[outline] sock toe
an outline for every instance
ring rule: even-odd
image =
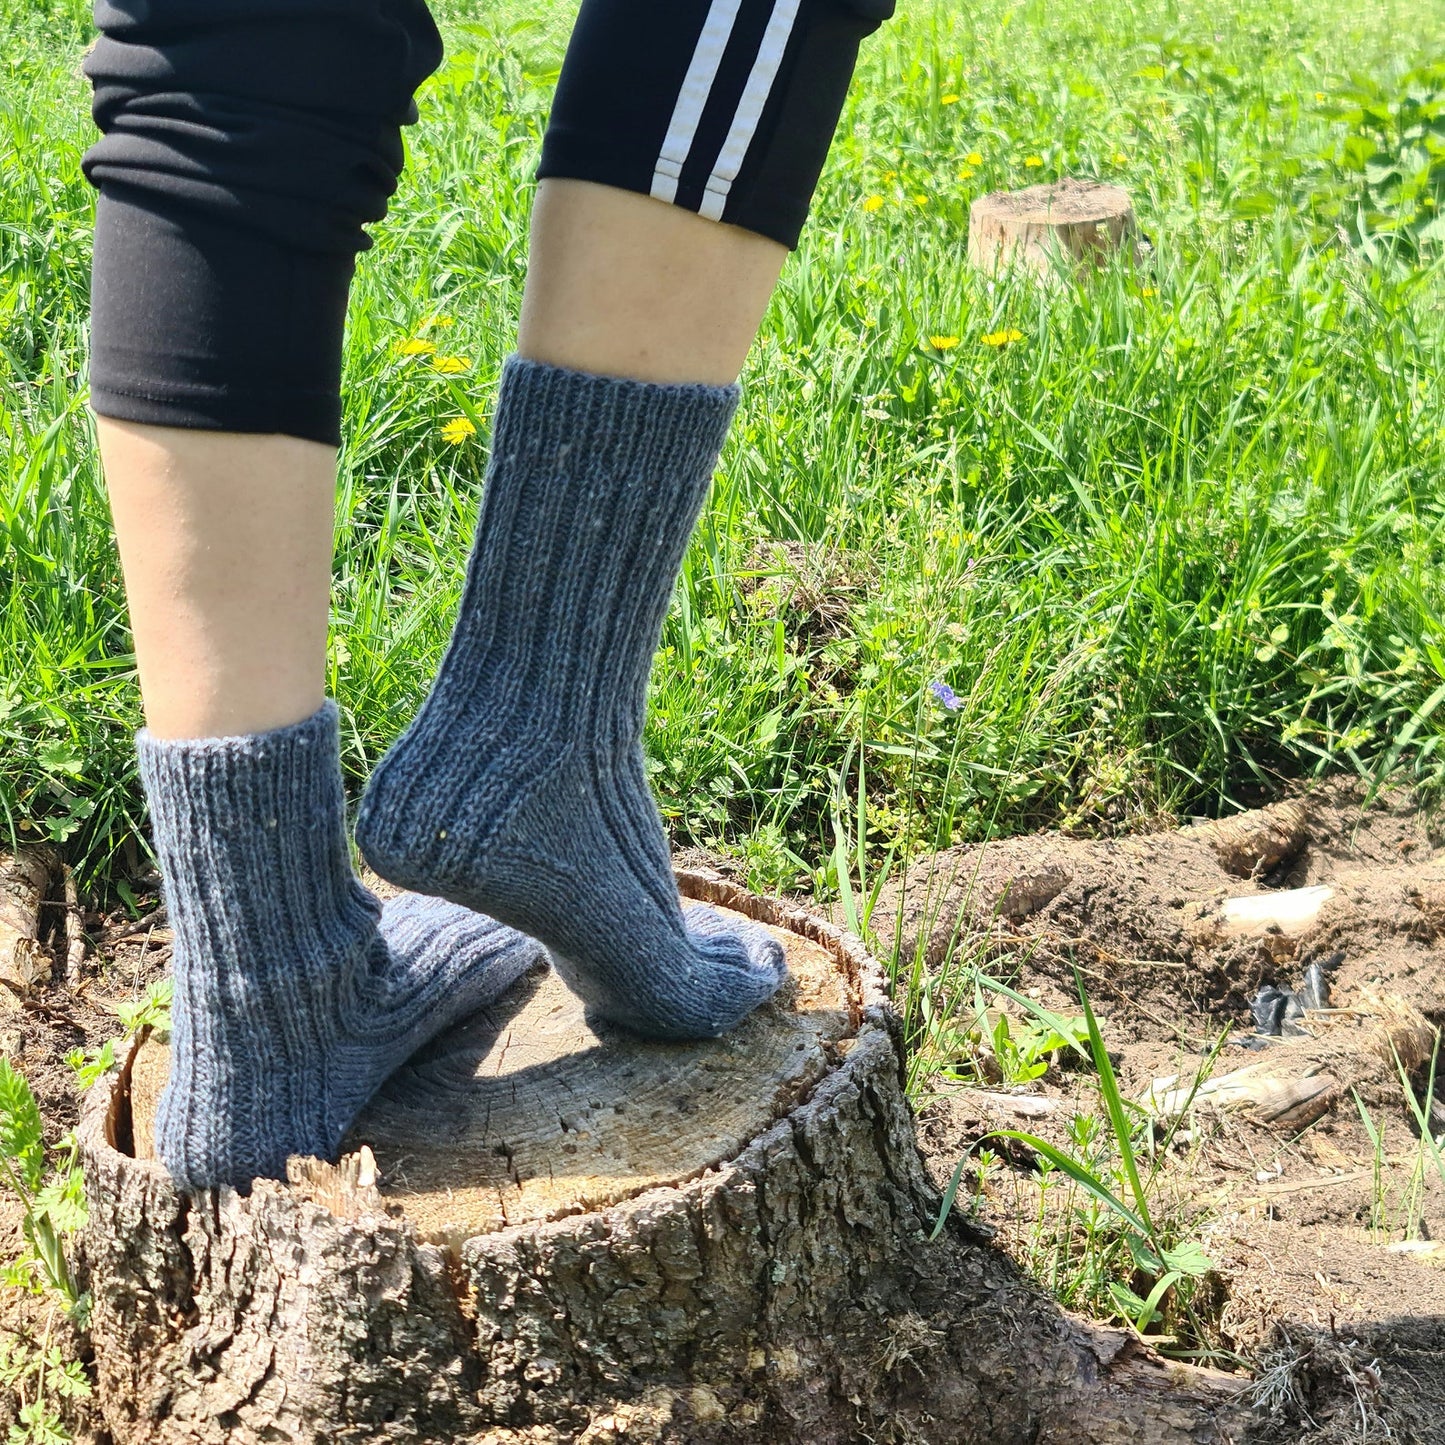
[[[419,1039],[416,1047],[500,997],[522,976],[548,960],[541,943],[477,911],[430,896],[405,893],[385,902],[377,931],[386,946],[394,983],[415,1000],[424,1020],[419,1027],[428,1037]]]
[[[781,944],[760,924],[726,917],[703,904],[685,910],[684,919],[689,938],[710,966],[706,978],[708,1033],[720,1037],[775,994],[787,975],[786,954]]]
[[[786,954],[782,945],[763,924],[726,916],[707,904],[694,904],[684,909],[684,920],[688,933],[709,956],[720,962],[731,961],[733,965],[770,982],[775,990],[787,973]]]

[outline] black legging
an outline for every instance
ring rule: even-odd
[[[371,246],[363,224],[383,218],[403,165],[401,127],[418,119],[413,92],[442,61],[442,42],[424,0],[94,0],[100,39],[85,61],[102,138],[83,157],[84,174],[98,189],[92,294],[91,405],[97,414],[138,422],[226,431],[282,432],[335,445],[339,442],[342,331],[356,253]],[[795,246],[842,106],[860,41],[892,13],[894,0],[583,0],[544,139],[539,177],[574,177],[647,194]]]

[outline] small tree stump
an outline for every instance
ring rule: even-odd
[[[182,1196],[144,1152],[166,1058],[156,1044],[133,1051],[124,1071],[89,1094],[79,1130],[92,1212],[85,1238],[101,1404],[117,1445],[420,1440],[499,1445],[533,1441],[748,1441],[825,1445],[858,1439],[860,1420],[892,1420],[894,1384],[931,1392],[913,1411],[949,1441],[1224,1442],[1240,1416],[1233,1389],[1206,1371],[1160,1366],[1120,1334],[1072,1323],[992,1248],[923,1243],[939,1204],[920,1162],[880,973],[857,940],[821,920],[703,873],[678,873],[683,893],[764,921],[787,946],[792,979],[781,996],[723,1040],[672,1046],[589,1030],[577,1003],[552,974],[532,975],[490,1010],[433,1043],[393,1078],[357,1123],[340,1166],[293,1159],[288,1182]],[[967,1326],[933,1325],[929,1290]]]
[[[1029,187],[1015,192],[991,192],[975,200],[971,206],[968,237],[970,263],[990,273],[1015,263],[1042,274],[1053,274],[1062,262],[1098,265],[1127,243],[1131,246],[1135,228],[1134,210],[1125,190],[1093,181],[1064,178],[1057,182]]]

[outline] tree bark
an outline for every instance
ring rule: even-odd
[[[80,1130],[92,1208],[86,1239],[101,1402],[118,1444],[345,1440],[774,1442],[933,1441],[1223,1442],[1240,1438],[1248,1420],[1227,1377],[1158,1361],[1130,1337],[1070,1320],[999,1252],[956,1229],[926,1242],[940,1203],[921,1166],[902,1088],[896,1027],[879,971],[855,938],[804,912],[747,894],[712,874],[679,873],[682,892],[769,923],[789,948],[789,993],[724,1040],[680,1047],[591,1033],[555,978],[537,978],[412,1061],[366,1110],[340,1166],[293,1159],[289,1182],[181,1196],[144,1150],[159,1053],[142,1047],[118,1079],[91,1091]]]
[[[58,860],[53,850],[45,846],[24,847],[16,855],[0,854],[0,1011],[51,977],[51,956],[39,941],[39,915]]]

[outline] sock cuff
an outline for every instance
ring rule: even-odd
[[[525,359],[515,354],[506,359],[493,427],[492,454],[497,464],[545,465],[559,474],[605,471],[623,481],[645,478],[653,482],[665,479],[689,492],[707,484],[741,397],[741,387],[686,383],[656,383],[589,373]]]
[[[182,740],[157,739],[145,728],[135,736],[141,777],[149,804],[157,849],[203,847],[208,830],[225,829],[235,836],[253,832],[278,838],[341,830],[344,825],[344,801],[340,770],[339,712],[329,698],[315,713],[300,722],[253,734]]]
[[[244,766],[249,762],[259,764],[286,760],[293,755],[312,756],[330,741],[339,758],[339,711],[334,701],[328,698],[315,713],[295,723],[255,733],[184,739],[158,739],[145,727],[136,732],[136,742],[143,769],[149,766],[161,770],[206,762]]]

